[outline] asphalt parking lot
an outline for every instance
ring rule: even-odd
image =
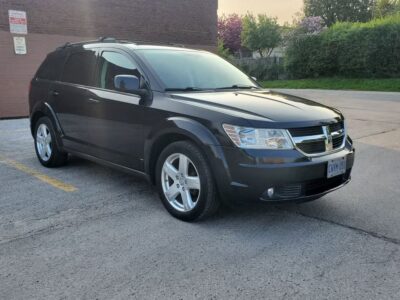
[[[173,219],[163,208],[154,189],[145,182],[126,174],[73,157],[67,166],[59,169],[44,169],[36,159],[27,119],[0,121],[0,299],[124,299],[128,298],[149,299],[278,299],[400,299],[400,93],[349,92],[291,90],[290,93],[310,98],[340,108],[347,118],[350,134],[355,141],[357,149],[353,180],[348,186],[317,201],[300,205],[254,206],[238,210],[223,209],[214,217],[199,223],[189,224]]]

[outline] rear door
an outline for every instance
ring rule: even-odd
[[[96,66],[97,56],[97,50],[80,48],[75,50],[71,51],[66,60],[60,80],[55,83],[51,92],[56,113],[64,134],[63,141],[65,147],[78,151],[91,154],[92,136],[88,126],[91,116],[91,112],[90,94],[88,90],[91,86],[94,86],[94,71]]]

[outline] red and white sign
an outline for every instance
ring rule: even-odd
[[[9,16],[10,32],[14,34],[27,34],[27,19],[26,12],[24,11],[9,10],[8,12]]]

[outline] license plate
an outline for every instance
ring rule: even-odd
[[[343,157],[341,158],[340,158],[328,161],[327,172],[327,178],[331,178],[336,176],[344,174],[346,171],[346,159],[347,158]]]

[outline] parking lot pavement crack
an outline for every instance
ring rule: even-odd
[[[298,215],[308,218],[327,223],[345,228],[358,232],[358,233],[367,235],[393,244],[398,245],[400,246],[400,239],[393,238],[371,231],[355,227],[350,225],[344,224],[327,219],[322,218],[315,216],[309,215],[296,211],[291,211],[289,210],[276,207],[277,209],[281,210]]]
[[[400,249],[396,248],[392,250],[390,254],[382,258],[381,260],[367,261],[368,264],[374,264],[383,265],[388,263],[392,261],[396,261],[397,255]]]
[[[349,110],[366,111],[372,112],[387,113],[393,113],[393,111],[385,110],[380,110],[364,108],[356,107],[340,106],[335,106],[335,107],[341,110]]]
[[[374,120],[369,119],[355,118],[347,118],[353,121],[370,122],[378,123],[391,124],[396,124],[396,125],[400,124],[400,122],[390,121]]]
[[[26,232],[21,234],[6,238],[0,239],[0,245],[3,245],[18,241],[35,237],[43,234],[56,232],[67,228],[76,227],[89,222],[99,220],[105,218],[123,215],[124,214],[129,213],[129,210],[123,209],[117,211],[109,213],[106,212],[85,218],[83,220],[79,220],[75,222],[72,220],[63,223],[63,222],[48,225],[48,226],[35,230]]]
[[[379,135],[388,133],[393,132],[399,130],[399,128],[395,128],[393,129],[387,130],[376,133],[374,133],[367,135],[355,138],[354,140],[358,140],[369,137]]]

